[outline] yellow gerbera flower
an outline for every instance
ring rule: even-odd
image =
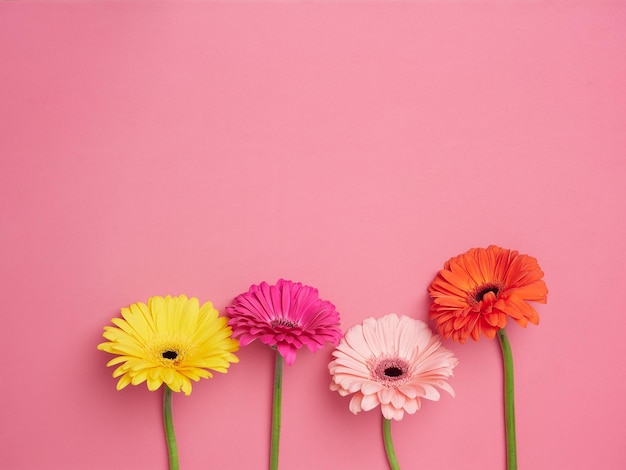
[[[103,336],[108,341],[98,345],[98,349],[118,356],[108,362],[107,366],[119,365],[112,374],[114,378],[120,377],[116,388],[120,390],[130,384],[136,385],[146,382],[150,391],[156,390],[164,383],[175,392],[183,391],[187,396],[192,392],[191,380],[197,381],[201,378],[211,378],[212,374],[206,369],[226,373],[230,363],[238,362],[238,358],[232,353],[239,349],[239,342],[231,338],[232,330],[225,317],[221,317],[210,301],[200,306],[197,298],[182,296],[150,297],[148,305],[139,302],[121,310],[122,318],[111,319],[114,326],[105,326]]]

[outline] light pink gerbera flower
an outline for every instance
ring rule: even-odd
[[[322,348],[326,342],[337,344],[342,335],[339,325],[339,315],[332,303],[319,298],[317,289],[303,284],[281,279],[274,286],[263,282],[259,285],[252,285],[248,291],[236,297],[232,305],[226,308],[226,312],[230,319],[229,324],[233,329],[233,337],[239,339],[241,346],[245,346],[256,339],[277,349],[288,365],[294,364],[297,351],[303,346],[307,346],[312,352]]]
[[[439,336],[433,335],[426,323],[406,316],[399,317],[395,314],[389,314],[379,319],[369,318],[349,329],[332,355],[336,358],[329,364],[329,370],[332,377],[331,389],[343,396],[354,394],[350,402],[350,409],[355,415],[361,411],[369,411],[380,405],[384,418],[401,420],[405,412],[413,415],[420,407],[420,398],[438,401],[441,396],[437,388],[444,390],[454,396],[453,388],[445,381],[453,375],[453,369],[458,363],[452,352],[441,346]]]

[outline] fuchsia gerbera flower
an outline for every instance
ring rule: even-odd
[[[232,305],[225,309],[230,318],[229,324],[233,329],[233,338],[238,338],[242,347],[257,339],[275,348],[276,363],[274,373],[274,385],[271,442],[269,469],[278,470],[281,413],[283,357],[288,365],[294,364],[297,351],[305,345],[313,352],[322,348],[326,342],[337,344],[342,335],[339,325],[339,316],[333,304],[319,299],[317,289],[303,284],[281,279],[274,286],[263,282],[259,285],[252,285],[248,292],[241,294],[234,299]]]
[[[437,388],[444,390],[454,396],[454,392],[446,380],[453,375],[453,369],[458,363],[452,352],[441,346],[439,335],[433,335],[426,323],[406,316],[399,317],[395,314],[389,314],[379,319],[369,318],[349,329],[333,354],[335,358],[329,365],[329,370],[332,376],[331,390],[337,391],[343,396],[354,394],[350,402],[350,410],[355,414],[361,411],[368,411],[380,405],[384,418],[401,420],[406,412],[413,415],[420,407],[420,398],[438,401],[441,396]]]
[[[319,298],[317,289],[303,284],[281,279],[273,286],[263,282],[259,285],[252,285],[248,292],[241,294],[235,298],[232,305],[226,308],[226,312],[230,319],[229,324],[233,329],[233,337],[239,339],[241,346],[245,346],[256,339],[277,349],[288,365],[294,364],[297,352],[303,345],[314,351],[321,349],[326,342],[337,344],[342,335],[339,325],[339,315],[332,303]]]

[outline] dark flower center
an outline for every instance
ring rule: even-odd
[[[492,293],[497,297],[497,296],[499,292],[499,288],[498,287],[493,285],[488,285],[490,286],[486,286],[480,290],[475,294],[474,298],[476,302],[479,302],[483,300],[485,295],[491,292]]]
[[[272,328],[278,327],[282,327],[293,328],[299,325],[295,322],[291,320],[283,318],[277,318],[279,319],[274,319],[271,323]]]
[[[388,357],[379,359],[373,358],[368,361],[368,368],[371,374],[370,379],[386,387],[396,388],[410,381],[413,374],[411,364],[405,359],[398,357]]]
[[[175,351],[169,350],[162,352],[162,357],[165,359],[171,360],[175,360],[178,356],[178,353]]]
[[[384,375],[388,377],[398,377],[402,375],[403,374],[403,370],[398,367],[389,367],[384,369]]]

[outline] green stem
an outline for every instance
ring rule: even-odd
[[[163,418],[169,457],[169,466],[170,470],[178,470],[179,468],[178,454],[172,416],[172,391],[168,386],[164,384],[163,413]]]
[[[507,456],[507,470],[517,470],[517,455],[516,438],[515,419],[514,396],[514,376],[513,361],[511,347],[504,329],[503,328],[498,331],[498,336],[500,343],[503,357],[504,369],[504,390],[505,412],[506,434]]]
[[[274,378],[273,401],[272,426],[271,437],[270,470],[278,470],[279,447],[280,441],[281,417],[282,389],[283,358],[277,350],[276,353],[276,358]]]
[[[392,439],[391,430],[391,420],[387,419],[383,417],[383,435],[384,445],[389,465],[391,470],[401,470],[394,450]]]

